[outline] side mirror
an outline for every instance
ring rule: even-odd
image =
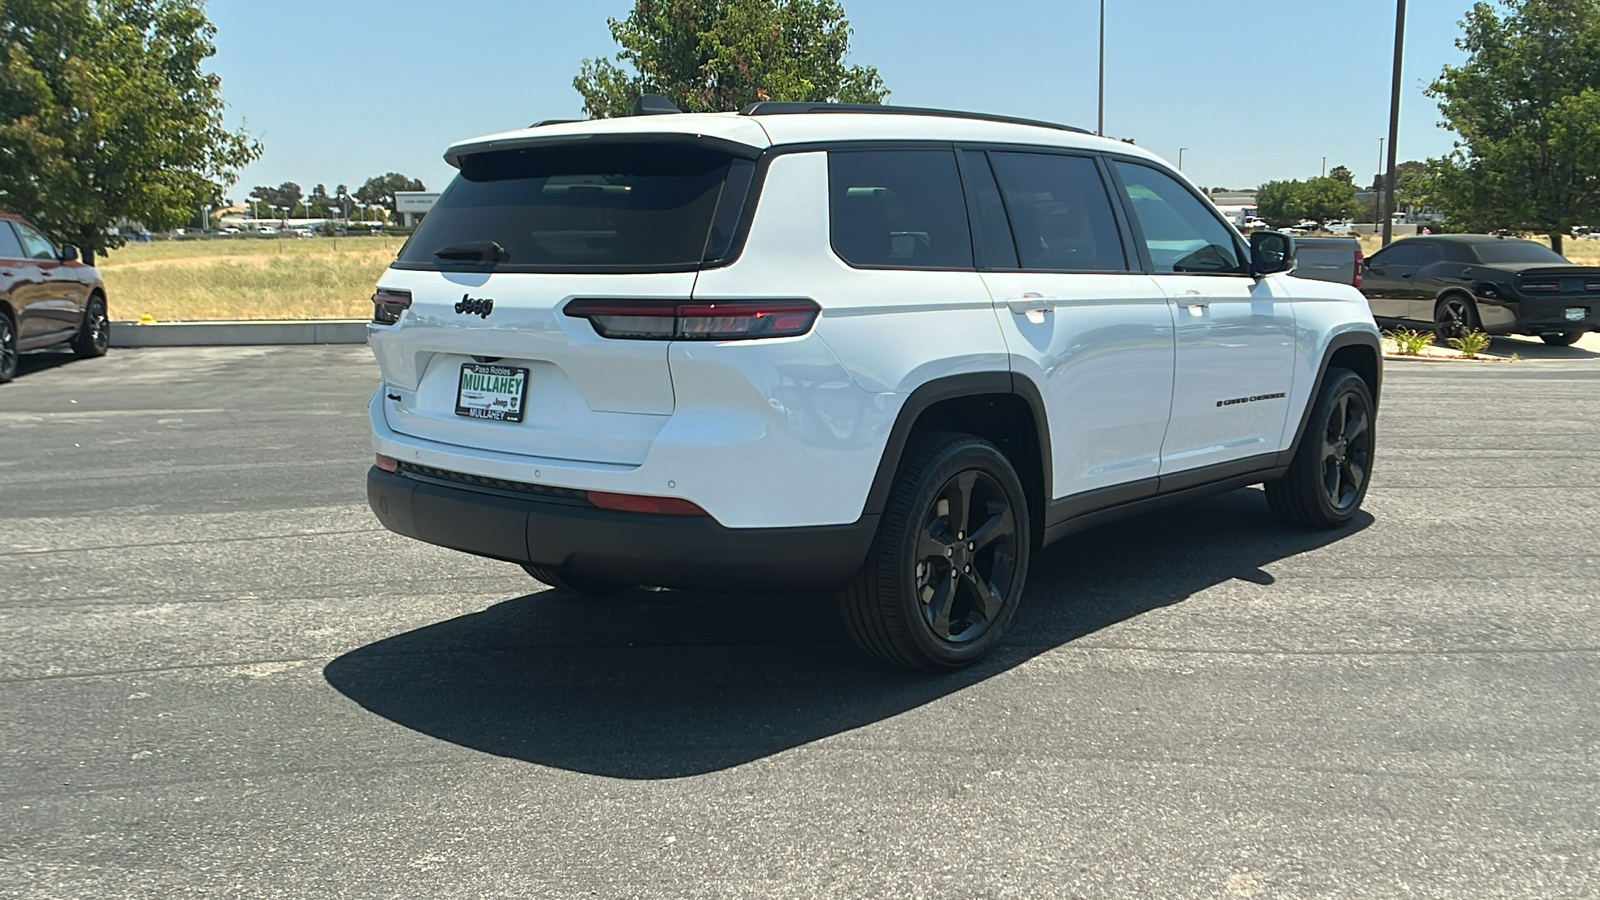
[[[71,262],[76,261],[81,257],[77,247],[70,244],[66,244],[61,247],[60,254],[60,260],[63,262]]]
[[[1257,277],[1291,270],[1295,262],[1295,243],[1292,237],[1282,232],[1265,230],[1251,232],[1250,239],[1251,256],[1250,265],[1251,274]]]

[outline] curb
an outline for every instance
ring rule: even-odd
[[[182,322],[144,324],[128,321],[112,322],[111,346],[117,348],[305,344],[358,344],[367,342],[367,319],[323,319],[319,320],[273,320]]]

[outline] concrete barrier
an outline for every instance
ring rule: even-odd
[[[220,346],[295,344],[349,344],[366,343],[368,321],[360,319],[324,319],[320,320],[271,320],[180,322],[145,324],[127,321],[112,323],[112,347],[143,347]]]

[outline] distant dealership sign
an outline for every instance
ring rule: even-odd
[[[394,196],[396,213],[426,214],[433,208],[441,194],[437,192],[396,192]]]

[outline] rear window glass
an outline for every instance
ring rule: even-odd
[[[1569,260],[1542,244],[1524,240],[1505,240],[1476,244],[1474,250],[1479,261],[1486,264],[1509,263],[1521,263],[1568,264]]]
[[[699,267],[710,244],[726,245],[729,235],[713,235],[714,219],[725,232],[733,226],[729,216],[716,214],[733,163],[748,184],[748,162],[717,150],[674,143],[629,142],[623,144],[497,151],[464,157],[461,172],[420,225],[399,256],[399,262],[424,267],[479,267],[492,264],[501,269],[529,271],[669,271]]]
[[[912,269],[973,268],[973,254],[964,195],[952,150],[885,150],[881,151],[834,151],[829,153],[830,211],[833,250],[852,265]]]
[[[8,221],[0,220],[0,258],[13,259],[24,259],[25,255],[21,245]]]

